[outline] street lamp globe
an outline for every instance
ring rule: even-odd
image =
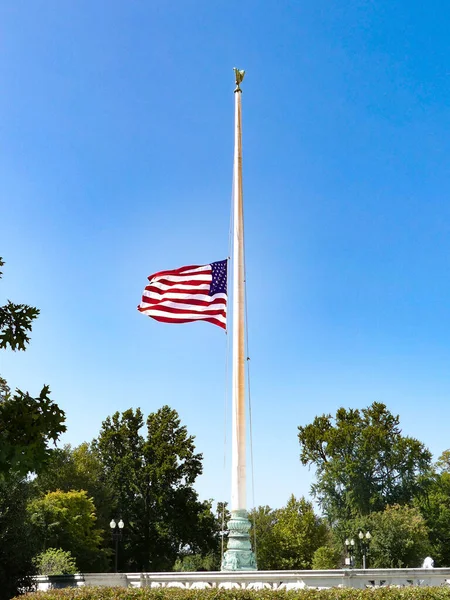
[[[119,545],[119,541],[122,541],[123,534],[122,531],[124,527],[124,523],[121,517],[117,523],[114,518],[110,521],[110,525],[112,538],[115,542],[115,572],[118,573],[118,561]]]
[[[371,535],[369,531],[367,531],[365,536],[368,541],[370,541],[372,536]]]
[[[362,531],[359,531],[358,536],[361,541],[364,537],[364,535]]]

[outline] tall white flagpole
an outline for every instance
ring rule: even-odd
[[[248,532],[250,527],[246,509],[246,418],[245,395],[245,290],[244,247],[243,195],[242,172],[242,131],[241,102],[242,92],[240,86],[243,80],[245,72],[234,69],[236,78],[235,101],[235,135],[233,185],[233,313],[232,378],[232,474],[231,497],[231,518],[228,524],[228,543],[221,570],[256,570],[256,562],[251,546]]]
[[[238,84],[235,93],[235,137],[233,187],[233,213],[234,217],[233,228],[233,305],[232,384],[232,473],[231,510],[246,510],[246,424],[245,401],[245,311],[244,234],[243,211],[242,158],[241,89]]]

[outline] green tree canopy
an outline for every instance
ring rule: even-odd
[[[40,551],[45,551],[48,547],[59,548],[71,552],[79,568],[83,571],[93,571],[102,567],[102,560],[106,557],[100,549],[102,538],[102,532],[97,528],[94,501],[89,498],[86,491],[56,491],[48,493],[42,497],[33,499],[28,505],[27,509],[35,534],[41,545]]]
[[[5,476],[12,472],[21,474],[25,476],[28,472],[36,472],[40,470],[51,455],[52,450],[49,446],[51,442],[56,442],[62,432],[66,431],[64,412],[50,399],[48,386],[44,386],[38,398],[34,398],[18,389],[14,394],[7,393],[0,399],[0,475]]]
[[[0,378],[0,476],[4,477],[11,473],[25,475],[29,472],[38,471],[49,457],[49,444],[56,441],[66,429],[64,412],[49,398],[49,386],[44,386],[38,397],[34,398],[27,393],[17,390],[12,394],[4,378]],[[37,318],[40,310],[24,304],[15,304],[9,301],[0,308],[0,349],[25,350],[28,343],[33,320]],[[0,257],[0,268],[5,264]]]
[[[442,453],[437,461],[435,466],[438,471],[450,473],[450,450],[448,449],[443,452]]]
[[[125,521],[125,539],[120,559],[123,568],[129,570],[171,570],[182,549],[188,547],[191,553],[204,555],[217,547],[217,524],[209,502],[200,502],[193,484],[202,471],[202,455],[195,452],[194,438],[188,434],[186,427],[181,425],[177,411],[165,406],[148,416],[146,423],[146,436],[140,434],[145,422],[140,409],[116,413],[104,421],[100,434],[94,445],[105,470],[106,476],[114,493],[117,514]]]
[[[266,505],[252,509],[249,513],[249,519],[252,525],[250,532],[251,541],[256,552],[257,564],[259,570],[270,570],[276,568],[278,556],[276,544],[274,536],[274,526],[277,520],[277,511]]]
[[[96,509],[97,520],[99,528],[105,530],[105,543],[110,544],[109,522],[115,507],[112,491],[105,475],[104,468],[97,452],[92,449],[90,444],[85,442],[74,448],[69,445],[54,450],[42,471],[34,481],[34,486],[38,494],[44,495],[48,492],[60,490],[66,492],[73,490],[85,490],[89,496],[93,499]]]
[[[37,550],[36,540],[31,529],[26,508],[30,495],[31,485],[20,477],[12,475],[7,479],[0,478],[0,597],[5,599],[14,597],[21,590],[29,588],[32,582],[31,577],[35,571],[33,563],[33,558]]]
[[[340,567],[342,563],[342,552],[337,548],[331,544],[326,544],[328,545],[321,546],[316,550],[313,556],[312,565],[312,569],[317,570],[322,570],[335,569]]]
[[[447,449],[437,461],[436,466],[439,470],[430,480],[425,494],[415,499],[414,503],[420,510],[426,522],[431,546],[430,554],[434,558],[436,567],[446,567],[450,566],[450,453]]]
[[[64,412],[50,399],[48,386],[44,386],[38,397],[33,397],[28,393],[17,389],[12,393],[5,379],[0,376],[0,592],[6,599],[26,588],[33,570],[32,558],[35,550],[34,541],[27,523],[25,503],[29,496],[31,485],[24,479],[28,472],[39,472],[51,454],[50,446],[66,428],[64,424],[65,418]],[[0,309],[0,349],[25,350],[28,343],[33,321],[37,318],[39,312],[36,308],[23,304],[16,304],[8,300]],[[0,257],[0,268],[5,264]]]
[[[357,566],[361,567],[362,562],[358,534],[359,530],[370,531],[372,538],[369,549],[368,568],[412,568],[421,566],[425,557],[430,554],[430,546],[426,524],[418,508],[407,506],[395,505],[386,507],[384,511],[375,512],[368,516],[358,518],[347,523],[347,537],[354,537],[356,544],[356,550],[355,557]]]
[[[276,564],[271,568],[282,569],[311,569],[313,557],[316,550],[327,541],[327,526],[314,512],[312,503],[303,498],[297,499],[292,495],[284,508],[277,510],[277,519],[273,529],[275,546],[277,550],[277,557]]]
[[[26,346],[29,342],[29,332],[31,332],[33,322],[39,314],[38,308],[23,304],[15,304],[8,300],[6,304],[0,307],[0,349],[10,347],[13,351],[18,350],[25,350]],[[0,267],[3,267],[5,263],[0,256]],[[0,270],[0,279],[3,274]]]
[[[399,424],[399,417],[391,414],[383,403],[374,403],[367,408],[359,410],[339,408],[334,419],[329,415],[317,416],[311,424],[299,427],[300,457],[302,464],[315,466],[317,482],[312,486],[312,493],[331,522],[341,519],[345,520],[369,514],[374,511],[382,511],[388,504],[408,504],[421,490],[421,479],[430,469],[431,455],[421,442],[411,437],[403,436]]]
[[[252,523],[251,535],[256,534],[256,549],[258,568],[263,570],[309,569],[312,567],[312,561],[315,550],[326,543],[328,535],[328,529],[325,523],[314,512],[312,504],[303,498],[297,499],[292,495],[285,506],[279,509],[272,509],[268,506],[261,506],[250,511],[249,518]]]

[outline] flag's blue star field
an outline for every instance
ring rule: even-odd
[[[211,263],[212,273],[212,280],[209,293],[211,296],[215,294],[220,293],[227,294],[227,260],[220,261]]]

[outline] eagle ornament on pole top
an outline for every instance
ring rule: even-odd
[[[236,87],[234,91],[237,92],[242,92],[240,85],[241,84],[243,80],[245,75],[245,71],[244,70],[240,70],[235,67],[233,70],[234,70]]]

